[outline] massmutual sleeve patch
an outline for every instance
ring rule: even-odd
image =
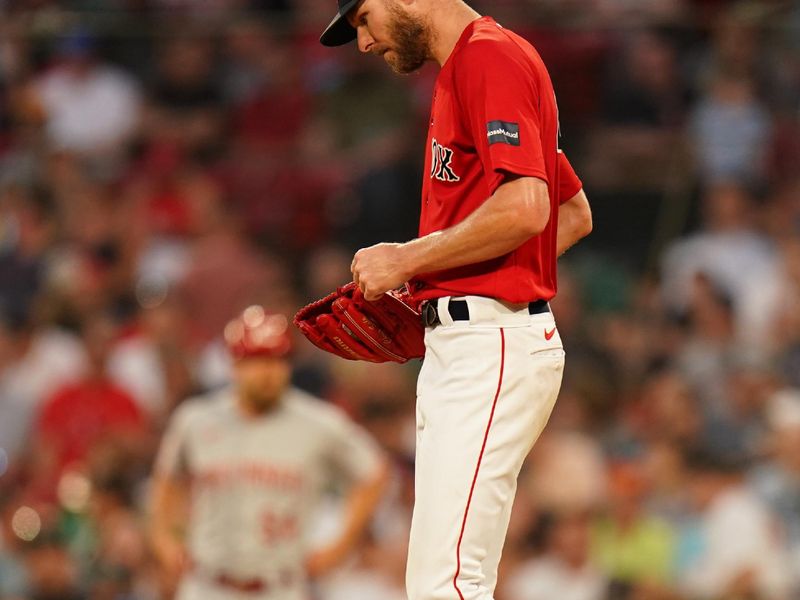
[[[551,147],[557,138],[556,132],[551,130],[555,122],[555,106],[551,107],[546,73],[532,54],[503,34],[499,39],[466,44],[456,55],[453,71],[456,123],[465,123],[468,137],[450,146],[457,151],[457,174],[465,182],[471,174],[464,170],[469,157],[460,155],[461,147],[473,147],[478,156],[489,191],[492,195],[509,176],[534,177],[549,181],[543,140],[552,140]],[[548,92],[545,98],[540,98],[540,89]]]
[[[489,145],[498,144],[507,144],[513,146],[520,146],[520,127],[518,123],[495,120],[487,123],[487,133]]]

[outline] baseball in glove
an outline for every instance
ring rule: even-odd
[[[328,296],[305,307],[296,314],[293,322],[312,343],[320,348],[349,360],[361,360],[378,363],[391,362],[404,363],[411,359],[423,357],[425,352],[424,339],[424,329],[420,315],[410,304],[410,295],[404,291],[387,292],[377,301],[366,301],[356,283],[348,283]]]

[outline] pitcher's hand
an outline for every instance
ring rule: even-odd
[[[409,280],[414,274],[409,269],[403,244],[391,243],[382,243],[358,251],[355,255],[351,265],[354,282],[359,286],[366,300],[373,301],[379,298],[383,293],[398,288]]]

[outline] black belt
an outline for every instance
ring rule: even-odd
[[[427,327],[432,327],[442,323],[437,307],[437,300],[432,300],[425,303],[421,313],[423,325]],[[448,312],[453,321],[469,321],[470,317],[468,304],[466,300],[451,300],[448,305]],[[528,313],[532,315],[550,312],[549,303],[543,300],[538,300],[528,304]]]

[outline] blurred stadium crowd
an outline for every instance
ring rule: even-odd
[[[144,500],[153,456],[167,416],[185,397],[226,384],[229,366],[220,338],[224,323],[249,303],[288,313],[348,280],[352,251],[364,245],[414,237],[433,68],[403,79],[392,76],[381,61],[320,47],[316,40],[331,13],[331,0],[0,0],[0,600],[157,600],[160,577],[143,536]],[[582,178],[595,211],[595,235],[561,260],[559,296],[553,304],[568,356],[563,390],[551,423],[525,468],[503,562],[497,600],[800,599],[800,2],[789,0],[488,0],[474,5],[535,42],[551,71],[559,97],[564,147]],[[403,598],[404,547],[413,495],[414,368],[335,361],[299,339],[295,379],[299,386],[340,405],[373,433],[395,462],[394,485],[358,555],[319,587],[320,600],[395,600]],[[334,503],[321,516],[320,530],[336,526]]]

